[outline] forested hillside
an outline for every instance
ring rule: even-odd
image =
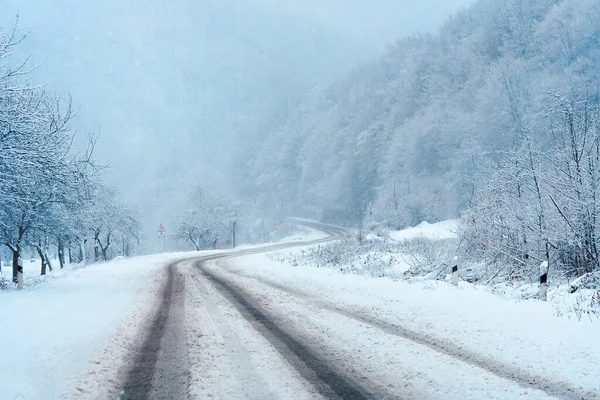
[[[438,34],[409,37],[400,40],[377,62],[363,67],[333,87],[313,89],[282,123],[272,128],[260,144],[253,140],[252,157],[244,157],[241,170],[247,172],[247,182],[257,183],[265,192],[277,193],[283,206],[317,212],[331,206],[363,215],[398,227],[426,219],[435,220],[456,215],[470,204],[477,189],[516,143],[520,132],[530,132],[535,146],[542,147],[549,141],[546,116],[552,106],[550,91],[561,93],[570,100],[595,92],[600,70],[599,24],[597,19],[598,1],[553,0],[519,1],[482,0],[448,20]]]
[[[526,263],[568,243],[575,247],[560,256],[595,261],[596,234],[598,143],[598,86],[600,82],[600,0],[481,0],[450,18],[436,35],[409,36],[396,42],[379,61],[358,70],[331,88],[314,88],[283,122],[248,137],[249,147],[243,150],[252,157],[239,158],[238,170],[243,172],[248,192],[272,193],[274,203],[287,210],[302,210],[308,214],[334,217],[349,224],[383,225],[394,228],[458,216],[470,210],[477,216],[468,227],[472,239],[479,236],[483,242],[501,241],[496,248]],[[571,173],[575,167],[582,181]]]

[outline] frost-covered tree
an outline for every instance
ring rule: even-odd
[[[237,227],[240,211],[239,204],[237,204],[231,199],[223,195],[212,192],[208,189],[206,185],[201,184],[194,188],[189,197],[188,207],[182,215],[180,215],[176,221],[176,238],[184,241],[191,242],[196,250],[200,250],[206,248],[215,248],[218,241],[231,242],[233,239],[234,231]]]
[[[90,207],[85,215],[88,219],[83,223],[89,227],[89,237],[92,241],[92,245],[94,253],[94,261],[108,261],[111,257],[110,249],[112,244],[121,245],[123,256],[129,255],[126,249],[131,247],[133,243],[139,239],[140,224],[139,223],[139,214],[136,209],[118,200],[116,189],[103,185],[98,185],[94,190],[90,200]]]
[[[91,136],[87,148],[82,151],[74,146],[76,134],[69,128],[73,116],[71,99],[53,95],[38,87],[27,84],[21,76],[28,74],[27,61],[10,64],[8,60],[22,40],[18,38],[16,26],[7,37],[0,29],[0,64],[0,88],[0,240],[12,252],[13,280],[17,280],[18,261],[25,246],[35,248],[41,260],[41,273],[45,274],[47,266],[51,268],[49,253],[49,246],[57,246],[60,266],[65,264],[65,248],[70,248],[77,239],[84,240],[88,227],[94,187],[98,187],[98,169],[92,157],[96,138]],[[115,217],[121,232],[129,232],[137,229],[133,213],[121,207]]]
[[[533,142],[530,131],[523,130],[513,150],[504,158],[490,179],[481,185],[470,210],[463,217],[463,236],[468,244],[467,252],[470,256],[488,259],[490,263],[503,263],[517,266],[512,269],[520,276],[535,276],[540,261],[550,261],[550,265],[569,275],[588,273],[598,269],[599,223],[600,203],[598,185],[600,181],[600,107],[597,96],[589,96],[575,101],[569,100],[558,94],[553,94],[546,131],[548,147],[542,147]]]
[[[558,90],[571,100],[595,90],[599,77],[597,65],[600,60],[599,30],[594,11],[598,9],[598,0],[538,0],[529,2],[492,0],[477,2],[448,19],[437,34],[412,36],[400,39],[377,61],[363,66],[332,86],[313,89],[284,116],[279,115],[265,123],[262,137],[254,135],[251,145],[238,152],[253,156],[233,158],[246,196],[253,197],[258,193],[275,193],[277,209],[319,217],[324,210],[346,216],[346,223],[356,225],[351,198],[361,197],[363,216],[371,223],[398,228],[425,219],[432,221],[455,216],[468,209],[481,187],[509,152],[522,147],[523,136],[526,131],[537,152],[549,150],[550,140],[546,132],[549,90]]]
[[[73,137],[68,124],[71,118],[70,100],[61,109],[61,101],[54,99],[46,93],[33,90],[0,92],[0,163],[1,167],[0,190],[4,206],[0,212],[0,222],[5,243],[13,253],[14,274],[16,277],[16,263],[20,254],[20,249],[27,235],[50,226],[54,209],[57,204],[68,204],[77,200],[77,193],[87,185],[87,178],[82,169],[82,161],[72,150]]]

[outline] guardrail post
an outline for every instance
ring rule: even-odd
[[[545,261],[541,263],[540,268],[540,276],[539,295],[539,299],[542,301],[547,301],[547,281],[548,267],[548,263],[549,262]]]

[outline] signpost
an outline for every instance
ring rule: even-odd
[[[163,238],[164,238],[166,234],[166,230],[163,224],[161,223],[157,230],[158,237],[160,240],[160,248],[161,254],[163,251]]]

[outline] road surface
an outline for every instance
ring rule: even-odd
[[[375,316],[340,307],[327,301],[326,294],[317,298],[269,277],[255,275],[230,266],[231,259],[258,253],[327,242],[346,234],[341,230],[317,224],[311,226],[327,233],[327,238],[305,242],[287,243],[178,260],[168,266],[163,287],[157,294],[156,311],[141,326],[139,343],[130,345],[130,352],[116,386],[120,388],[119,398],[124,400],[141,399],[386,399],[513,398],[542,399],[546,398],[597,399],[596,395],[561,383],[545,380],[528,371],[523,371],[476,354],[472,354],[451,343],[436,340],[385,322]]]

